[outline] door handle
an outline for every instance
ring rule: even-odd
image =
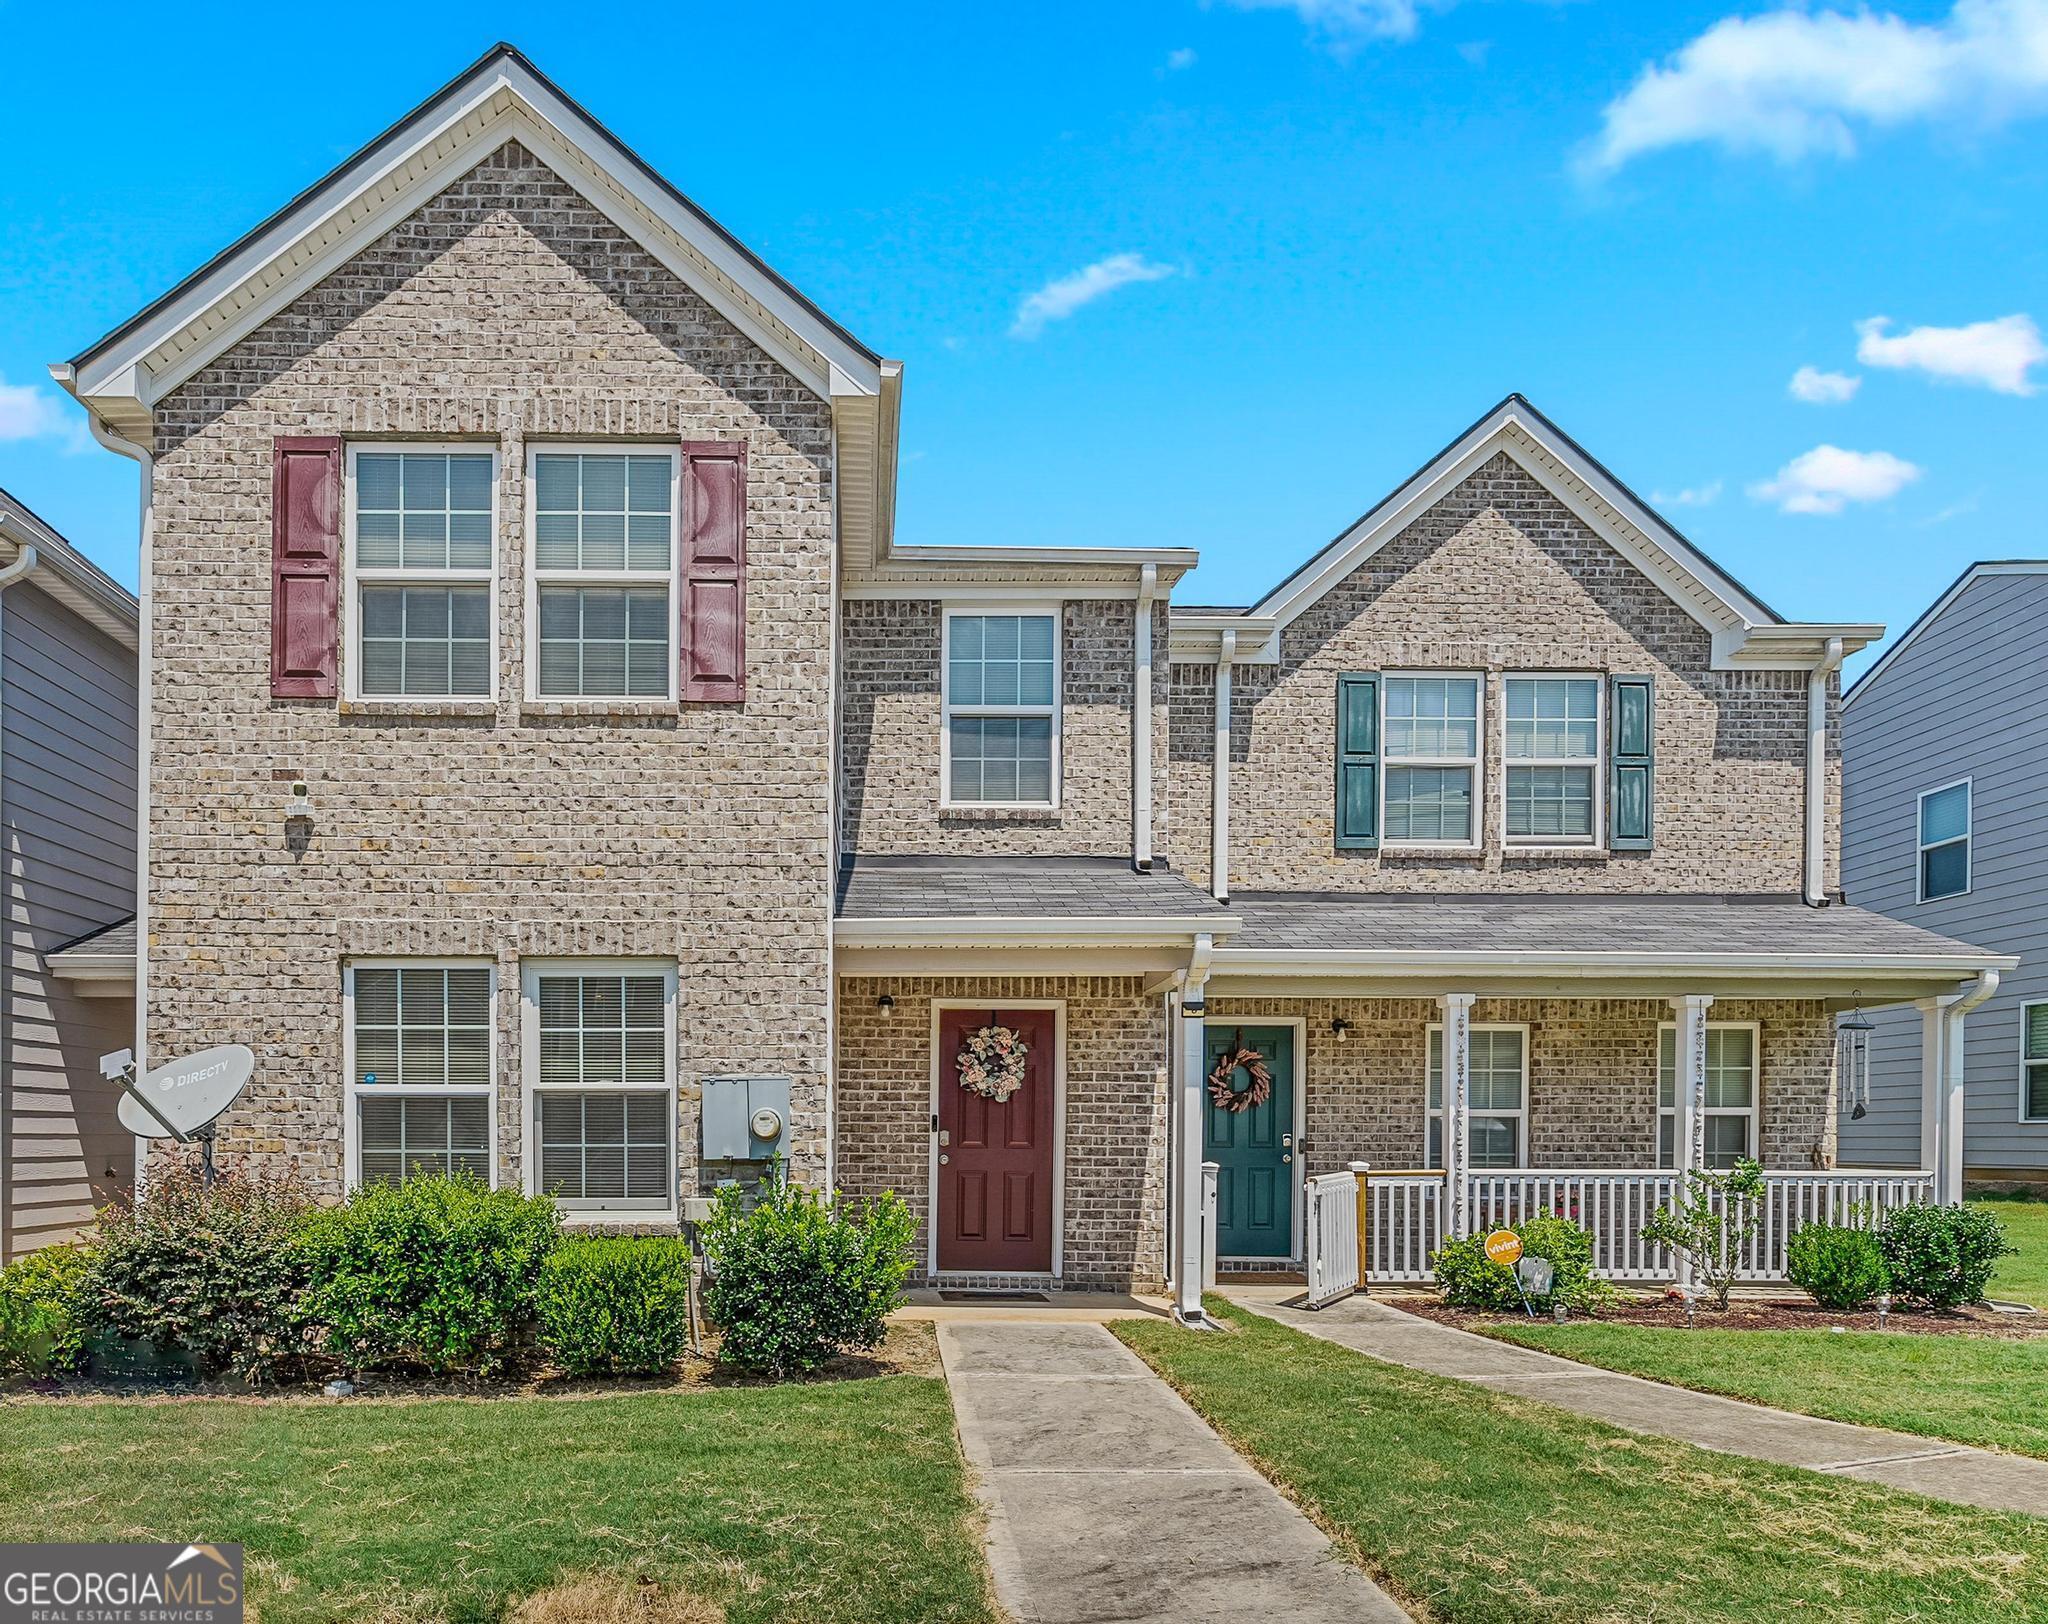
[[[943,1166],[949,1164],[950,1160],[949,1156],[942,1153],[939,1157],[939,1163]]]
[[[1291,1153],[1283,1153],[1281,1160],[1285,1164],[1291,1163],[1292,1159]]]

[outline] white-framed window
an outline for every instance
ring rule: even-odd
[[[538,446],[528,450],[528,532],[531,547],[527,592],[528,694],[539,700],[616,699],[675,700],[680,452],[663,446]]]
[[[1503,835],[1508,845],[1597,845],[1603,798],[1601,763],[1603,681],[1591,675],[1510,674],[1504,678]]]
[[[1917,801],[1917,841],[1918,899],[1923,902],[1967,893],[1971,887],[1971,817],[1972,781],[1967,778],[1921,793]]]
[[[946,611],[942,654],[944,693],[941,745],[942,805],[1056,808],[1060,793],[1061,609],[1036,607]]]
[[[1382,845],[1475,848],[1480,844],[1481,700],[1482,680],[1478,674],[1390,673],[1382,677]]]
[[[348,692],[352,698],[490,698],[496,696],[496,452],[488,447],[371,442],[348,446],[345,527]]]
[[[530,960],[522,966],[522,1035],[529,1193],[552,1195],[568,1213],[673,1216],[676,1210],[676,966],[659,960]]]
[[[1757,1159],[1760,1094],[1760,1029],[1755,1022],[1708,1022],[1706,1032],[1705,1118],[1703,1131],[1705,1166],[1715,1170],[1730,1169],[1741,1159]],[[1658,1077],[1658,1167],[1675,1167],[1677,1032],[1675,1023],[1659,1024]]]
[[[345,964],[343,977],[346,1086],[346,1178],[349,1185],[399,1182],[415,1173],[468,1174],[495,1184],[494,1035],[496,969],[486,960],[357,959]]]
[[[2048,1121],[2048,1000],[2022,1004],[2020,1012],[2021,1034],[2021,1073],[2019,1097],[2019,1112],[2021,1121]]]
[[[1469,1027],[1471,1047],[1467,1129],[1468,1165],[1477,1168],[1509,1168],[1527,1165],[1529,1028],[1520,1024],[1474,1024]],[[1443,1166],[1443,1026],[1433,1023],[1428,1027],[1426,1164],[1433,1168]]]

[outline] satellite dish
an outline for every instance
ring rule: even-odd
[[[253,1075],[254,1056],[247,1046],[236,1044],[216,1047],[156,1068],[121,1096],[116,1112],[122,1125],[134,1133],[150,1137],[189,1137],[211,1123],[233,1103]]]

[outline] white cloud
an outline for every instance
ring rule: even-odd
[[[10,385],[0,378],[0,442],[58,436],[67,432],[70,425],[57,399],[49,393],[33,386]]]
[[[1788,392],[1794,399],[1811,404],[1834,404],[1846,402],[1854,397],[1862,382],[1860,376],[1820,370],[1810,365],[1801,365],[1789,381]]]
[[[1738,153],[1763,152],[1785,163],[1815,154],[1850,156],[1860,128],[1882,129],[1919,121],[1996,123],[2048,107],[2048,0],[1956,0],[1947,18],[1922,25],[1892,13],[1862,9],[1852,12],[1786,7],[1756,16],[1723,18],[1663,61],[1646,66],[1631,87],[1604,109],[1602,130],[1582,160],[1592,172],[1611,172],[1643,153],[1700,142]]]
[[[1118,253],[1071,274],[1051,281],[1021,301],[1010,331],[1012,337],[1035,340],[1049,323],[1066,319],[1081,308],[1128,284],[1158,281],[1177,274],[1174,267],[1150,262],[1138,253]]]
[[[1191,47],[1182,47],[1171,51],[1165,60],[1164,71],[1171,72],[1183,71],[1193,66],[1197,60],[1197,52]]]
[[[1723,481],[1716,479],[1700,486],[1681,488],[1671,492],[1653,491],[1651,497],[1652,505],[1659,507],[1705,507],[1715,502],[1723,492]]]
[[[1228,0],[1229,4],[1244,10],[1290,10],[1297,14],[1319,39],[1341,51],[1375,40],[1405,40],[1413,38],[1418,30],[1422,0]]]
[[[1978,384],[2001,393],[2025,396],[2036,392],[2028,369],[2048,361],[2048,348],[2033,320],[2023,313],[1956,327],[1921,326],[1896,336],[1889,335],[1890,318],[1878,317],[1857,323],[1859,360],[1870,366],[1917,369],[1941,378]]]
[[[1786,513],[1837,514],[1848,504],[1886,500],[1923,475],[1923,469],[1888,452],[1857,452],[1823,444],[1787,463],[1772,480],[1750,486],[1751,497],[1776,503]]]

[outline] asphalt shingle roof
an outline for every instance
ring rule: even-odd
[[[839,872],[836,899],[836,915],[843,919],[868,919],[1048,916],[1080,918],[1178,917],[1229,913],[1207,893],[1163,865],[1141,874],[1120,858],[954,858],[860,858]]]
[[[131,915],[125,919],[75,938],[45,954],[46,961],[53,962],[67,955],[80,959],[97,959],[118,957],[133,958],[136,952],[137,934],[135,917]]]

